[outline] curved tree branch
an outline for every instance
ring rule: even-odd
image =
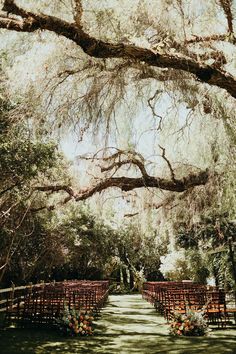
[[[62,191],[67,192],[69,196],[65,199],[63,203],[65,203],[72,199],[78,201],[85,200],[97,193],[99,193],[109,188],[114,187],[121,189],[123,191],[128,191],[139,188],[143,188],[147,187],[154,188],[158,188],[164,190],[177,192],[181,192],[185,191],[190,188],[197,186],[206,184],[208,180],[209,176],[208,169],[199,173],[193,173],[181,179],[175,179],[175,181],[167,179],[150,176],[149,175],[135,178],[127,177],[113,177],[107,178],[101,181],[94,186],[90,188],[84,189],[79,191],[75,191],[69,186],[64,185],[44,186],[37,186],[33,189],[36,191],[49,192],[58,192]]]
[[[185,71],[194,75],[200,81],[226,90],[232,97],[236,98],[236,79],[230,74],[213,66],[202,64],[192,58],[177,55],[163,54],[144,48],[129,44],[121,43],[116,44],[100,40],[91,36],[75,23],[70,23],[56,17],[42,14],[38,14],[27,11],[15,4],[14,0],[5,0],[3,10],[4,11],[20,17],[19,19],[0,17],[0,28],[22,32],[33,32],[39,29],[51,31],[57,34],[65,37],[73,41],[82,48],[85,53],[92,57],[101,58],[117,58],[133,60],[144,63],[150,66],[162,68],[170,68]]]
[[[94,181],[94,185],[90,187],[76,191],[70,185],[56,185],[38,186],[34,187],[34,191],[48,192],[51,193],[64,191],[69,195],[59,204],[64,204],[73,199],[73,200],[78,201],[85,200],[97,193],[99,193],[109,188],[114,187],[126,192],[135,189],[148,187],[151,188],[156,188],[169,191],[178,192],[182,192],[199,185],[203,185],[207,183],[209,176],[209,171],[207,170],[194,173],[195,172],[190,173],[186,176],[180,179],[177,178],[170,162],[165,155],[165,148],[161,147],[163,159],[167,162],[171,175],[170,179],[157,177],[149,175],[145,167],[145,161],[142,155],[132,150],[123,150],[117,149],[117,152],[109,156],[103,157],[99,157],[97,152],[93,157],[83,157],[83,159],[101,160],[108,165],[104,167],[100,166],[101,172],[105,172],[114,170],[112,176],[104,176],[104,178],[98,181]],[[127,164],[132,165],[137,167],[141,173],[141,177],[114,176],[118,169]]]
[[[108,157],[103,158],[103,161],[108,161],[112,160],[114,161],[111,165],[109,165],[105,167],[101,167],[101,172],[111,171],[115,168],[119,169],[120,167],[125,165],[130,164],[137,166],[141,173],[144,178],[149,176],[148,175],[144,163],[144,159],[142,155],[134,151],[129,151],[119,150],[119,151],[112,155]],[[127,157],[126,158],[122,160],[123,156]],[[118,161],[115,161],[114,160],[118,157]]]
[[[175,182],[177,182],[175,175],[174,170],[169,160],[166,156],[165,152],[165,148],[163,148],[163,147],[159,145],[159,146],[162,151],[162,157],[166,162],[170,171],[172,181]]]
[[[154,117],[159,119],[159,122],[157,127],[157,131],[162,129],[162,125],[163,117],[156,113],[155,108],[155,102],[157,101],[154,101],[156,99],[158,95],[162,93],[160,90],[156,90],[153,96],[148,99],[148,105],[150,108],[152,112],[153,116]],[[152,102],[153,100],[154,102],[153,104]]]

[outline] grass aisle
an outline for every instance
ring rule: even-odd
[[[102,312],[102,316],[97,322],[94,337],[79,339],[64,338],[56,331],[16,329],[11,329],[4,331],[0,331],[0,354],[17,354],[21,353],[28,354],[34,353],[38,354],[71,353],[81,353],[90,354],[105,353],[109,354],[118,353],[124,354],[135,353],[149,354],[160,353],[203,353],[207,354],[236,353],[236,330],[219,330],[211,332],[208,337],[190,338],[177,338],[168,336],[168,327],[165,323],[163,317],[157,315],[154,309],[138,295],[123,295],[119,296],[110,296],[108,305]]]

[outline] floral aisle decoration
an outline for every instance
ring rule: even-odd
[[[173,320],[170,325],[170,333],[171,335],[182,336],[203,336],[207,334],[208,332],[208,328],[206,320],[205,320],[203,312],[199,312],[191,311],[189,310],[186,314],[182,315],[182,314],[175,313],[174,316]]]
[[[75,311],[75,309],[69,309],[68,306],[65,306],[64,310],[61,316],[56,320],[57,324],[62,332],[66,335],[68,335],[72,337],[79,336],[89,336],[93,335],[93,322],[92,322],[94,319],[93,314],[87,311]]]

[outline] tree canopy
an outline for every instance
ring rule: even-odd
[[[119,43],[115,43],[112,41],[106,41],[102,38],[96,38],[83,28],[83,5],[82,1],[74,1],[74,22],[68,22],[58,17],[46,14],[26,10],[22,7],[17,5],[14,0],[5,0],[3,9],[6,13],[18,16],[20,19],[12,17],[1,18],[1,27],[20,32],[33,32],[37,30],[48,30],[71,40],[81,47],[84,52],[91,57],[108,59],[109,58],[119,58],[144,63],[151,67],[168,68],[184,71],[193,74],[196,78],[205,83],[225,89],[232,97],[236,98],[236,85],[235,80],[231,74],[225,72],[220,68],[224,61],[224,57],[220,58],[220,64],[216,64],[214,59],[213,66],[203,62],[199,63],[193,50],[192,56],[190,50],[187,56],[180,57],[176,54],[165,54],[158,50],[158,42],[155,50],[123,42]],[[223,35],[218,33],[210,33],[206,36],[197,36],[193,34],[189,39],[186,34],[185,43],[180,43],[178,48],[180,53],[182,45],[212,41],[226,41],[235,44],[232,10],[231,9],[232,2],[230,1],[219,1],[219,5],[224,13],[227,21],[227,30]],[[185,16],[184,11],[184,7],[180,1],[179,3],[183,18]],[[167,7],[172,5],[167,2]]]
[[[206,277],[208,264],[223,255],[204,257],[203,253],[216,246],[227,246],[231,227],[235,219],[235,150],[236,136],[235,123],[236,71],[235,1],[228,0],[195,1],[191,0],[157,1],[129,1],[103,0],[98,2],[78,0],[48,1],[1,0],[0,24],[1,32],[1,71],[2,83],[0,101],[1,218],[3,247],[2,279],[6,269],[29,269],[27,280],[46,262],[51,277],[58,262],[64,263],[64,272],[76,272],[82,267],[88,275],[92,259],[95,268],[105,275],[107,269],[124,269],[137,274],[143,270],[145,275],[153,273],[162,260],[165,265],[175,250],[187,256],[188,261]],[[61,148],[66,140],[76,150],[72,162],[67,161]],[[55,246],[59,244],[57,261],[53,255]],[[34,247],[42,249],[42,255],[37,258]],[[79,252],[84,255],[75,265]],[[105,244],[113,250],[107,255]],[[27,265],[27,258],[32,258],[32,263]],[[199,251],[194,259],[194,248]],[[144,261],[150,253],[150,262]],[[93,231],[84,232],[83,227]],[[112,237],[118,240],[113,245]],[[68,230],[68,238],[63,230]]]

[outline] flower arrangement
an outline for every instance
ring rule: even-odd
[[[189,311],[184,315],[183,315],[176,313],[175,312],[173,321],[170,325],[170,334],[180,336],[202,336],[207,334],[208,330],[207,322],[204,318],[203,313],[199,312]]]
[[[56,321],[61,331],[70,336],[88,336],[93,334],[92,322],[94,318],[90,312],[83,311],[77,312],[73,309],[69,309],[66,305],[63,312],[63,313],[60,318],[59,317]]]

